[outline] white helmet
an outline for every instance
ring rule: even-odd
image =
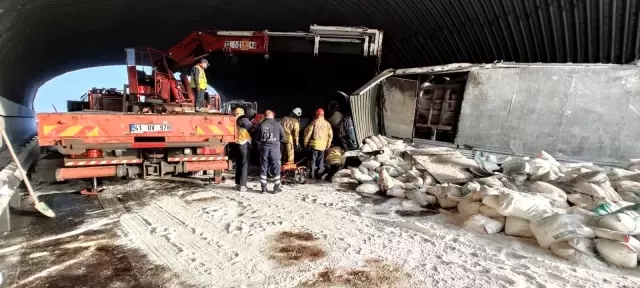
[[[292,112],[295,115],[299,117],[301,116],[302,112],[301,108],[297,107],[293,109]]]

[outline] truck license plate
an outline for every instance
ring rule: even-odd
[[[166,132],[171,131],[171,125],[169,124],[130,124],[130,132],[133,133],[139,133],[158,132]]]

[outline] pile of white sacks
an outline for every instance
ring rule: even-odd
[[[344,186],[351,186],[361,193],[383,193],[390,196],[410,199],[421,206],[436,205],[446,209],[456,208],[466,228],[485,234],[504,233],[511,236],[535,238],[539,245],[564,258],[595,256],[622,267],[635,268],[640,258],[640,161],[632,161],[628,169],[604,168],[588,163],[578,163],[562,164],[543,151],[535,158],[510,157],[500,160],[491,155],[476,156],[476,170],[487,172],[488,177],[477,178],[463,185],[438,183],[428,171],[413,161],[407,151],[429,153],[458,153],[454,150],[439,148],[415,149],[398,140],[389,139],[382,136],[372,136],[367,139],[360,155],[362,162],[360,166],[341,170],[333,176],[332,182]],[[379,149],[382,154],[366,156]]]

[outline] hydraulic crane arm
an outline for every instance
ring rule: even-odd
[[[198,59],[205,57],[210,53],[219,52],[255,54],[261,54],[266,55],[268,52],[268,43],[269,39],[266,31],[197,31],[189,34],[186,38],[175,45],[168,50],[168,57],[175,62],[171,65],[174,71],[180,68],[190,66]]]

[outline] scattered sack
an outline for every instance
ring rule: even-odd
[[[484,196],[481,203],[491,208],[498,209],[496,208],[500,207],[500,199],[499,201],[500,195],[487,195],[489,196]]]
[[[381,141],[376,136],[372,136],[367,139],[369,139],[373,142],[378,149],[381,149],[387,145],[383,145]]]
[[[544,248],[549,248],[554,243],[565,241],[575,238],[594,238],[595,234],[593,230],[582,223],[586,220],[582,217],[574,214],[555,214],[540,219],[531,221],[530,226],[533,233],[539,245]]]
[[[637,211],[621,209],[613,213],[602,216],[598,222],[598,227],[620,232],[630,235],[636,235],[640,234],[640,216]]]
[[[461,219],[465,220],[469,218],[471,216],[480,213],[480,207],[483,206],[481,202],[474,202],[469,199],[464,199],[458,203],[457,209],[461,217]]]
[[[533,238],[535,237],[530,227],[530,221],[521,218],[515,217],[506,217],[505,228],[505,235],[519,237]]]
[[[369,170],[374,170],[380,166],[381,166],[381,163],[373,159],[370,159],[365,161],[360,164]]]
[[[553,253],[558,256],[567,259],[574,255],[577,251],[577,250],[572,247],[568,242],[569,241],[561,241],[563,242],[558,242],[551,245],[550,248]]]
[[[640,203],[640,197],[632,192],[628,192],[624,191],[626,192],[619,192],[619,194],[623,201],[625,201],[635,203]]]
[[[548,161],[551,165],[556,166],[562,166],[555,158],[543,150],[541,150],[541,152],[535,157]]]
[[[537,181],[530,184],[529,187],[532,191],[537,193],[549,195],[553,195],[554,196],[563,199],[565,202],[567,199],[567,194],[561,189],[551,184],[545,182]]]
[[[365,144],[361,146],[360,149],[363,152],[370,152],[374,150],[370,145],[366,144]]]
[[[579,193],[572,193],[567,195],[567,199],[569,203],[570,203],[577,206],[589,206],[593,205],[594,201],[592,197],[591,196]]]
[[[573,206],[566,209],[566,211],[567,214],[574,214],[579,215],[586,218],[597,216],[596,214],[590,211],[580,207],[576,206]]]
[[[614,212],[620,209],[620,207],[614,203],[610,201],[605,200],[603,201],[598,201],[593,204],[593,205],[595,205],[588,210],[598,216],[606,215]]]
[[[426,194],[427,193],[419,190],[407,190],[406,193],[407,198],[413,201],[417,204],[421,206],[433,205],[437,203],[438,201],[436,197],[432,195]]]
[[[364,174],[362,173],[360,169],[356,168],[351,168],[351,172],[353,176],[354,179],[361,183],[372,181],[375,180],[370,175]]]
[[[394,179],[390,176],[388,172],[383,169],[381,169],[380,173],[380,177],[378,180],[378,184],[380,185],[380,189],[384,191],[394,188]]]
[[[502,163],[501,166],[505,175],[528,174],[530,171],[530,166],[524,158],[516,157],[518,158],[513,158]]]
[[[486,205],[481,205],[479,212],[484,215],[493,218],[498,218],[505,217],[505,216],[501,214],[494,208],[492,208]],[[480,202],[476,202],[481,204],[483,204]]]
[[[374,150],[378,150],[379,148],[372,139],[368,138],[367,138],[365,139],[364,140],[366,145],[368,145]]]
[[[380,168],[384,170],[392,177],[397,177],[401,174],[399,174],[397,169],[391,166],[385,165],[381,166],[382,167]]]
[[[369,169],[365,167],[362,165],[361,164],[358,168],[361,173],[367,175],[369,174]]]
[[[636,250],[626,243],[613,240],[605,239],[595,239],[596,247],[599,254],[607,261],[619,266],[626,268],[636,268],[638,263],[637,252]]]
[[[568,240],[568,244],[578,251],[579,251],[588,255],[592,256],[596,256],[597,252],[595,241],[594,239],[590,238],[575,238]]]
[[[438,185],[430,187],[427,188],[427,192],[435,196],[438,200],[438,202],[443,209],[452,208],[457,207],[458,202],[448,199],[447,195],[448,189],[450,185],[446,184],[442,184],[444,185]],[[456,189],[455,187],[452,189]],[[460,186],[455,185],[458,187]]]
[[[402,198],[406,198],[406,190],[403,188],[399,187],[395,187],[386,191],[386,195],[391,197]]]
[[[431,176],[428,172],[424,174],[423,179],[423,187],[427,187],[431,186],[435,184],[435,180],[433,176]]]
[[[389,144],[387,140],[381,135],[378,135],[374,136],[371,137],[377,137],[377,138],[383,146],[388,146]]]
[[[540,219],[555,213],[551,208],[549,200],[543,197],[514,191],[509,192],[499,196],[499,200],[500,206],[495,209],[504,216],[513,216],[522,218],[528,220]]]
[[[530,167],[529,175],[531,175],[531,179],[535,180],[539,179],[544,175],[551,172],[551,164],[547,161],[543,159],[537,158],[535,158],[531,160],[528,163]]]
[[[504,223],[500,221],[490,218],[481,214],[475,214],[468,219],[464,222],[464,226],[476,232],[489,235],[498,233],[502,231],[504,227]]]
[[[617,192],[630,192],[637,195],[640,195],[640,182],[630,181],[619,181],[614,184]]]
[[[361,193],[374,194],[380,191],[380,187],[377,183],[373,181],[369,181],[361,184],[356,188],[356,191]]]

